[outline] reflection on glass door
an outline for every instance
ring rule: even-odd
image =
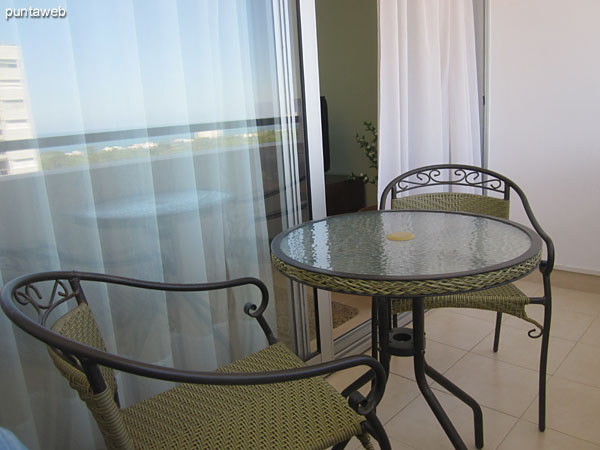
[[[315,310],[310,292],[282,277],[271,267],[269,243],[278,232],[309,218],[307,163],[295,2],[283,0],[178,2],[105,0],[62,4],[66,15],[42,20],[23,17],[6,21],[0,31],[0,283],[28,272],[54,270],[92,271],[143,279],[174,282],[214,281],[251,275],[268,284],[272,301],[266,315],[281,340],[305,356],[317,350]],[[241,290],[231,293],[215,292],[194,303],[184,295],[131,298],[119,290],[98,293],[104,306],[97,314],[107,345],[148,362],[206,371],[262,348],[266,342],[253,322],[241,312],[251,293]],[[29,448],[89,448],[94,428],[80,402],[70,402],[72,394],[35,341],[13,330],[4,315],[0,319],[1,356],[0,391],[5,407],[0,410],[0,423],[14,431]],[[138,400],[141,395],[125,375],[120,382],[124,404]],[[145,328],[130,320],[129,309],[139,309],[157,327]],[[47,421],[57,409],[66,420]],[[95,436],[95,446],[102,446],[101,436]]]

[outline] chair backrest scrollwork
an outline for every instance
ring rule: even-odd
[[[456,211],[491,215],[502,218],[509,218],[509,204],[512,191],[518,196],[531,225],[544,241],[546,246],[546,260],[540,264],[540,271],[547,277],[553,269],[554,261],[554,247],[552,241],[539,224],[522,189],[514,182],[505,176],[493,171],[475,166],[452,164],[442,164],[421,167],[404,173],[390,181],[381,194],[379,206],[380,210],[390,207],[394,209],[419,209]],[[465,190],[472,192],[461,192]]]

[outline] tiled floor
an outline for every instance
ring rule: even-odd
[[[426,316],[427,356],[429,363],[473,396],[483,408],[485,449],[600,449],[600,277],[580,276],[558,271],[553,280],[553,313],[549,357],[546,431],[542,433],[537,430],[537,374],[540,340],[528,338],[527,332],[531,327],[528,323],[511,317],[505,318],[502,329],[499,353],[493,354],[492,347],[495,313],[470,310],[450,309],[429,311]],[[451,449],[452,446],[419,392],[412,374],[412,358],[393,358],[385,396],[378,409],[378,415],[384,423],[394,449]],[[469,448],[475,448],[471,410],[433,382],[434,391]],[[542,290],[538,279],[530,277],[518,283],[523,290],[531,295],[540,295]],[[357,372],[347,371],[328,378],[331,383],[340,390],[355,376]],[[530,315],[539,319],[540,307],[528,306]],[[347,447],[353,449],[359,446],[358,440]]]

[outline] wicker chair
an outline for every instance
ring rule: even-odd
[[[308,367],[294,354],[276,340],[262,314],[268,303],[267,287],[258,279],[244,278],[225,282],[198,284],[170,284],[137,280],[99,274],[76,272],[48,272],[19,277],[6,284],[1,295],[1,307],[16,325],[46,344],[54,364],[91,410],[108,448],[114,449],[195,448],[218,449],[225,448],[343,448],[352,436],[357,436],[366,448],[371,448],[369,433],[377,440],[382,448],[389,449],[390,445],[384,430],[375,414],[375,407],[382,397],[385,385],[385,373],[379,362],[368,356],[355,356]],[[142,289],[188,292],[227,289],[244,285],[255,285],[262,295],[260,304],[246,303],[244,312],[257,320],[269,343],[267,348],[211,372],[197,372],[164,367],[140,362],[107,352],[83,289],[93,283],[117,284]],[[174,388],[127,407],[120,407],[114,369],[146,377],[179,382]],[[341,395],[321,376],[362,364],[373,377],[373,385],[365,398],[350,385]],[[57,319],[51,327],[46,326],[50,314],[66,303],[73,303],[72,308]],[[25,306],[34,308],[39,320],[32,320],[20,310]]]
[[[453,307],[483,309],[497,312],[493,349],[494,353],[498,351],[502,314],[507,313],[532,323],[539,331],[533,329],[528,332],[530,338],[542,338],[541,347],[539,377],[539,408],[538,425],[541,432],[545,429],[546,370],[551,319],[551,291],[550,276],[554,263],[554,247],[551,239],[543,230],[536,219],[524,193],[513,181],[495,172],[472,166],[447,164],[428,166],[409,171],[393,179],[385,188],[381,196],[379,208],[384,209],[389,206],[394,209],[432,210],[455,211],[488,215],[508,219],[509,213],[511,190],[518,196],[531,225],[543,240],[546,248],[546,259],[540,263],[539,269],[542,275],[544,294],[538,298],[530,298],[513,284],[509,284],[481,291],[466,294],[424,298],[425,308],[434,308]],[[398,313],[411,310],[411,299],[393,299],[391,311],[394,319]],[[527,315],[525,308],[529,304],[538,304],[544,307],[543,325]],[[476,193],[453,192],[452,187],[464,186],[476,189]],[[439,192],[449,185],[449,191]]]

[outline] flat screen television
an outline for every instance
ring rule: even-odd
[[[328,112],[327,103],[325,97],[321,95],[320,99],[321,115],[322,137],[323,154],[324,170],[326,173],[330,168],[330,151],[329,142],[328,119]]]

